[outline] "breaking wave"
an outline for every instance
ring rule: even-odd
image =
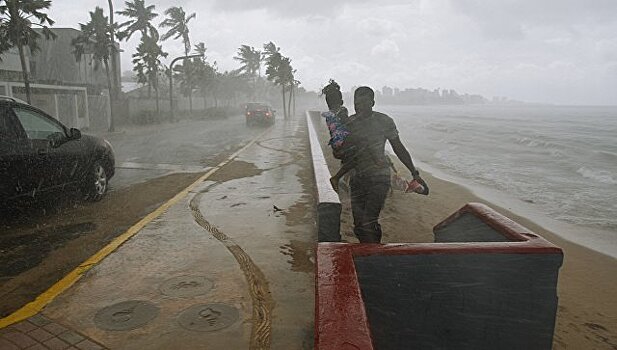
[[[592,169],[585,167],[581,167],[576,171],[585,178],[586,178],[605,184],[617,184],[617,180],[613,177],[613,173],[609,172],[610,171],[602,170]]]

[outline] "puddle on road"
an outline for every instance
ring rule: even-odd
[[[286,219],[287,225],[292,226],[305,224],[313,222],[313,213],[311,205],[311,195],[303,194],[301,198],[284,212]]]
[[[17,275],[39,264],[48,253],[64,245],[66,242],[84,234],[88,234],[96,231],[97,225],[91,222],[85,222],[76,224],[57,226],[51,226],[45,229],[37,230],[30,234],[18,236],[12,235],[0,236],[0,276],[4,277]]]
[[[280,246],[280,252],[285,255],[291,258],[287,261],[291,266],[292,271],[299,272],[310,273],[314,273],[314,263],[315,259],[314,244],[309,242],[304,242],[296,240],[291,240],[290,243]]]
[[[235,160],[226,165],[219,170],[210,177],[209,180],[214,181],[221,182],[225,182],[236,179],[257,176],[263,173],[264,170],[258,168],[255,164],[239,160]]]

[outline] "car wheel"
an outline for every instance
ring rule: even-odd
[[[101,200],[105,194],[108,188],[109,180],[107,173],[105,169],[99,161],[96,161],[92,166],[89,172],[86,177],[86,182],[84,185],[84,190],[87,200],[94,202]]]

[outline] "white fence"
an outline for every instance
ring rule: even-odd
[[[68,127],[87,128],[90,126],[90,111],[87,101],[87,91],[85,87],[58,85],[36,84],[37,83],[30,84],[31,90],[31,101],[32,105],[42,110],[48,114],[59,120]],[[26,101],[26,96],[23,91],[25,84],[18,82],[0,82],[0,94],[20,99]]]

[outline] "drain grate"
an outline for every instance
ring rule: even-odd
[[[239,313],[237,309],[229,305],[217,303],[208,304],[195,305],[187,309],[180,314],[178,321],[183,328],[194,331],[207,332],[214,332],[228,327],[237,321],[239,317]]]
[[[205,277],[201,276],[178,276],[170,279],[164,282],[159,288],[161,293],[168,296],[177,297],[191,297],[205,294],[213,288],[214,284],[212,281]]]
[[[145,301],[131,300],[118,303],[104,308],[98,311],[94,317],[94,321],[97,327],[106,330],[117,331],[130,330],[142,327],[153,319],[158,316],[159,308],[152,303]]]

